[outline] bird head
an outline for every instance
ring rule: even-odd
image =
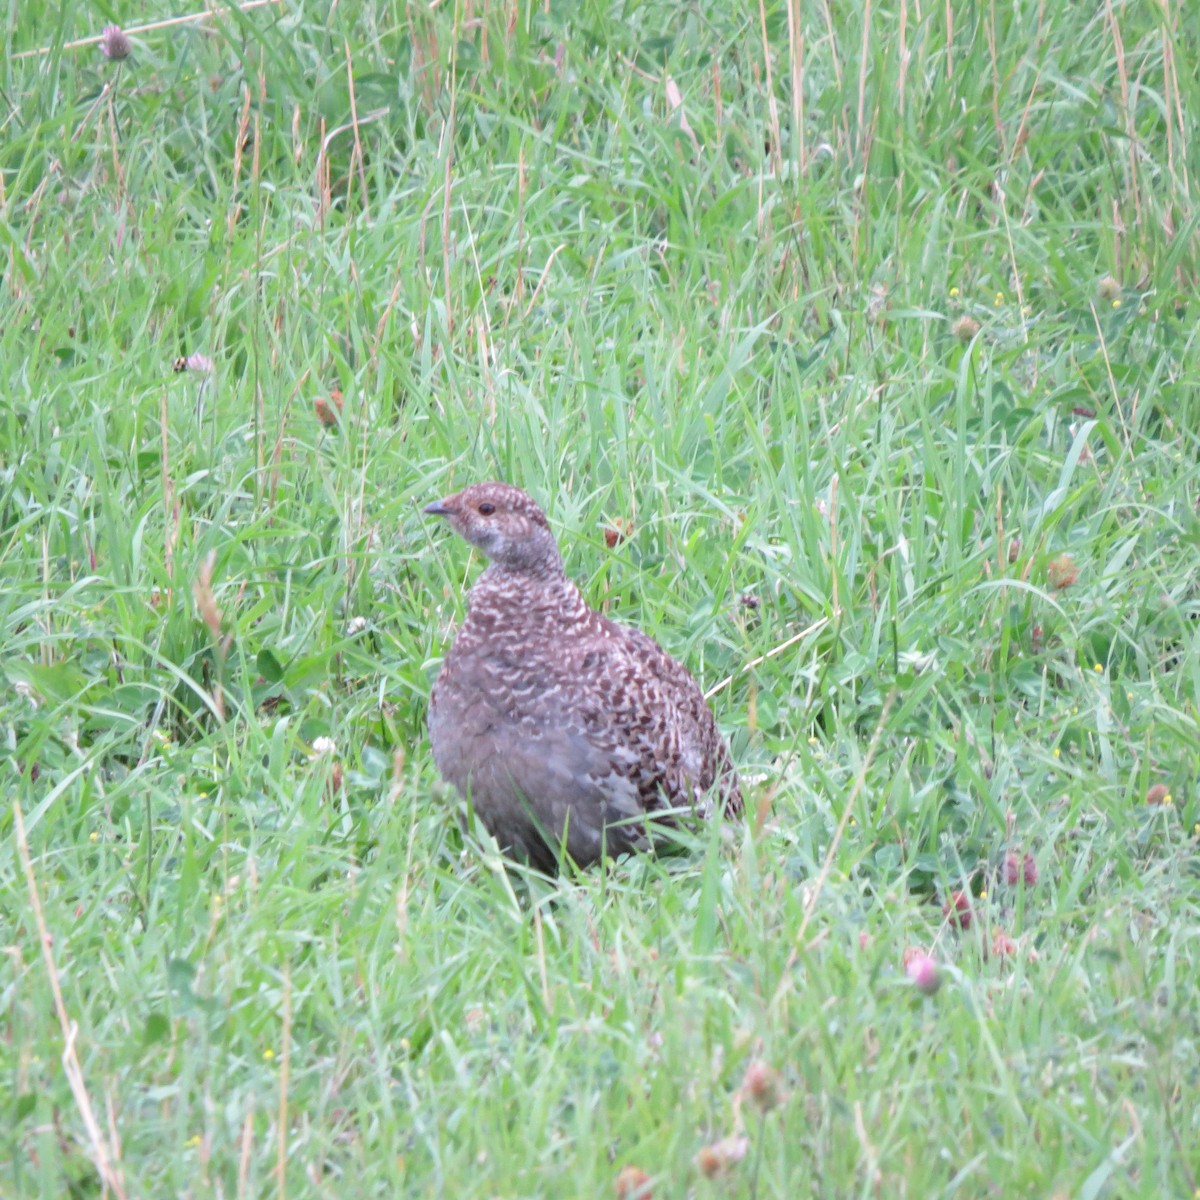
[[[561,561],[554,536],[542,511],[528,495],[516,487],[499,482],[476,483],[459,492],[425,507],[424,513],[445,518],[454,531],[485,554],[492,562],[508,569],[536,574],[561,573]]]

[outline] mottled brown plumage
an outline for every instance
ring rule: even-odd
[[[443,777],[465,797],[501,845],[544,870],[554,869],[561,845],[580,866],[647,845],[647,817],[671,823],[670,809],[687,809],[707,818],[715,795],[729,815],[741,812],[742,800],[736,772],[708,705],[691,674],[645,634],[617,624],[589,608],[565,573],[555,539],[540,508],[521,490],[502,483],[480,483],[427,507],[492,560],[470,591],[467,617],[445,658],[430,697],[429,728],[435,761]]]

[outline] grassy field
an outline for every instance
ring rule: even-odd
[[[0,1065],[0,1197],[261,1197],[1194,1197],[1200,1175],[1200,300],[1200,19],[1191,0],[1050,4],[858,0],[749,6],[677,2],[277,4],[137,33],[124,61],[72,40],[183,14],[152,4],[9,6],[0,86],[0,773]],[[654,634],[704,681],[748,787],[748,818],[699,835],[685,852],[552,883],[505,867],[486,837],[463,834],[433,769],[423,722],[429,686],[479,561],[419,509],[467,481],[516,481],[544,504],[588,600]]]

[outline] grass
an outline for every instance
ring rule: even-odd
[[[1200,28],[1184,0],[1067,5],[786,4],[371,5],[326,7],[299,1],[139,34],[123,64],[65,45],[103,22],[75,5],[31,9],[6,23],[0,149],[0,574],[3,1004],[0,1194],[16,1196],[634,1196],[642,1170],[655,1196],[1193,1197],[1200,1177],[1200,941],[1198,321]],[[474,478],[517,481],[544,502],[588,599],[657,636],[704,680],[748,785],[749,818],[703,834],[686,853],[551,883],[505,868],[486,838],[463,835],[436,780],[423,727],[429,685],[476,564],[419,507]],[[924,997],[902,965],[914,947],[939,961],[941,990]],[[112,13],[127,25],[179,15],[157,3]],[[971,895],[968,929],[942,915],[954,891]],[[1007,855],[1034,863],[1029,881],[1004,882]]]

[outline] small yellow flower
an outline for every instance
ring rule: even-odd
[[[1117,309],[1121,307],[1121,303],[1120,299],[1114,299],[1111,303],[1113,309]]]
[[[202,1141],[201,1135],[196,1134],[187,1139],[185,1145],[190,1148],[195,1148],[201,1145]]]
[[[1102,674],[1104,670],[1103,665],[1099,663],[1095,663],[1093,669],[1095,673]]]
[[[100,836],[98,831],[92,831],[89,836],[89,841],[94,843],[99,842]]]
[[[956,298],[959,294],[959,288],[955,286],[950,288],[949,293],[950,298]]]
[[[979,895],[979,900],[986,900],[988,895],[987,890],[983,888]]]
[[[262,1053],[262,1057],[264,1061],[272,1061],[275,1057],[275,1051],[271,1048],[266,1048]]]
[[[1127,701],[1132,702],[1134,698],[1132,692],[1127,691],[1126,694]]]
[[[1053,750],[1053,757],[1058,759],[1061,755],[1061,751],[1059,747],[1055,747]]]
[[[1004,293],[1000,291],[996,291],[994,302],[995,306],[999,306],[1003,304],[1005,299]]]
[[[1173,804],[1173,799],[1172,795],[1168,792],[1163,798],[1162,803],[1165,807]]]
[[[1200,822],[1197,822],[1194,826],[1193,830],[1193,834],[1198,837],[1200,837]]]
[[[808,739],[808,744],[813,747],[817,747],[820,743],[818,737],[813,736]]]

